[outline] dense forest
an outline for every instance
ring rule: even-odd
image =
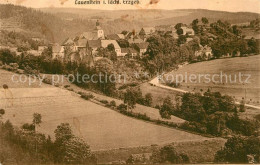
[[[83,19],[75,19],[71,21],[65,20],[61,18],[55,16],[51,14],[45,13],[38,10],[33,9],[20,6],[8,5],[0,5],[0,19],[8,19],[16,17],[17,19],[21,21],[22,25],[22,28],[27,31],[36,32],[40,35],[36,37],[44,37],[51,42],[61,42],[66,38],[69,36],[74,36],[77,34],[94,28],[95,22],[93,22]],[[30,37],[34,37],[36,36],[32,36]]]

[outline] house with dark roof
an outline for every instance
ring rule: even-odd
[[[122,34],[110,34],[105,37],[109,40],[114,40],[125,39],[125,36]]]
[[[124,55],[124,57],[128,55],[129,55],[129,57],[133,58],[138,56],[138,51],[133,48],[121,48],[121,53],[123,57]]]
[[[140,37],[142,36],[137,35],[135,36],[131,37],[133,38],[128,39],[129,44],[131,45],[132,44],[145,42],[145,38]]]
[[[98,48],[101,48],[101,40],[89,40],[87,43],[87,44],[86,48],[90,51],[91,51],[93,55],[96,55],[97,53]]]
[[[134,44],[134,47],[138,52],[140,56],[141,58],[147,50],[147,49],[149,45],[149,43],[148,42],[144,42],[142,43],[138,43]]]
[[[141,29],[139,33],[139,35],[143,35],[142,34],[146,35],[150,35],[156,32],[156,31],[155,27],[145,27]]]

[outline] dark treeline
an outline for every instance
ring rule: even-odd
[[[236,25],[232,26],[227,22],[223,22],[220,20],[209,25],[208,19],[204,17],[201,19],[202,25],[199,25],[200,20],[196,19],[190,24],[195,32],[195,36],[182,35],[183,31],[180,27],[185,25],[181,23],[176,24],[175,28],[176,28],[178,35],[178,39],[174,39],[171,35],[171,33],[158,33],[148,38],[149,45],[144,57],[142,60],[144,62],[144,66],[150,73],[166,71],[174,67],[178,64],[184,62],[194,62],[206,60],[204,57],[198,56],[195,55],[195,52],[200,50],[200,45],[205,46],[210,46],[212,50],[213,56],[209,59],[214,59],[223,57],[227,56],[231,57],[236,56],[246,56],[250,54],[260,54],[260,45],[259,41],[253,38],[245,40],[245,36],[242,35],[242,29]],[[193,40],[187,42],[188,38]]]
[[[194,94],[190,93],[186,93],[181,96],[177,96],[175,106],[172,102],[171,98],[167,97],[164,101],[162,106],[159,106],[161,116],[165,118],[170,118],[171,115],[175,115],[188,121],[181,126],[181,128],[201,133],[214,135],[215,136],[227,136],[239,134],[240,135],[247,136],[258,135],[259,123],[260,122],[256,121],[244,120],[239,118],[238,114],[239,110],[235,104],[234,98],[226,95],[222,95],[218,92],[213,92],[207,91],[202,95],[198,93]]]
[[[43,41],[36,41],[32,39],[33,35],[29,33],[25,33],[10,31],[11,32],[3,30],[2,30],[0,34],[0,44],[4,46],[15,47],[17,47],[17,51],[20,52],[26,51],[31,49],[34,50],[38,50],[38,46],[44,45],[46,43]]]
[[[95,67],[91,67],[83,63],[72,62],[59,59],[52,59],[51,56],[52,51],[50,46],[48,49],[45,49],[41,56],[35,56],[31,54],[22,53],[19,57],[15,52],[11,52],[9,49],[4,49],[0,50],[0,61],[4,64],[8,65],[14,63],[18,64],[18,69],[22,69],[28,74],[37,74],[41,73],[50,74],[61,74],[66,75],[70,74],[74,75],[75,79],[71,81],[77,85],[87,88],[91,89],[95,89],[105,94],[110,96],[115,94],[115,79],[116,77],[112,75],[113,62],[109,59],[105,58],[99,60],[95,63]],[[83,83],[84,75],[88,75],[89,79]],[[92,75],[96,75],[92,78],[91,80]],[[12,68],[9,69],[12,70]]]
[[[23,28],[30,31],[34,32],[38,34],[38,37],[43,37],[50,41],[51,42],[61,42],[65,39],[64,36],[72,36],[87,29],[91,29],[94,28],[94,22],[92,22],[86,19],[85,20],[79,19],[73,19],[72,21],[68,21],[58,17],[52,14],[41,12],[41,11],[30,8],[8,4],[6,5],[0,5],[0,17],[1,19],[5,19],[14,18],[21,23],[22,27]]]
[[[0,158],[0,162],[4,163],[8,161],[13,160],[20,164],[26,164],[30,163],[35,164],[51,163],[64,164],[96,164],[97,160],[94,154],[92,154],[89,145],[85,141],[80,138],[76,137],[73,133],[71,127],[68,123],[62,123],[58,126],[54,132],[55,134],[55,140],[52,140],[49,135],[47,138],[44,134],[36,132],[36,127],[39,127],[41,123],[41,114],[34,114],[32,124],[26,123],[21,128],[15,127],[12,124],[8,119],[5,123],[0,120],[0,139],[2,144],[0,150],[1,154]]]

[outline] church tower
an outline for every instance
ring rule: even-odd
[[[98,32],[97,33],[98,38],[103,39],[105,38],[103,29],[100,27],[100,24],[98,19],[96,23],[96,28],[94,29]]]

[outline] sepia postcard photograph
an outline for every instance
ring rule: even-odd
[[[260,0],[0,0],[0,165],[49,165],[148,164],[260,164]]]

